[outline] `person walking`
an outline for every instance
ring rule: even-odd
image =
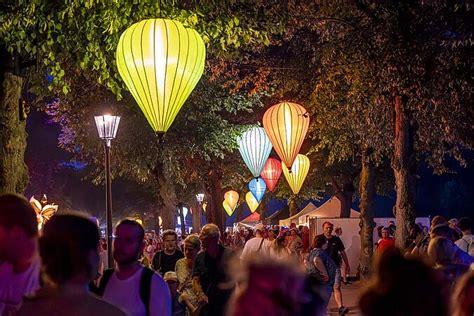
[[[44,226],[43,234],[40,239],[40,252],[42,263],[42,270],[45,276],[44,286],[32,297],[26,298],[23,305],[18,312],[17,316],[40,315],[50,316],[63,315],[112,316],[126,316],[124,312],[118,308],[98,298],[90,293],[87,286],[96,276],[99,263],[99,232],[96,224],[83,214],[76,213],[59,214],[52,217]]]
[[[178,236],[174,230],[165,230],[163,233],[163,250],[159,251],[154,255],[152,265],[154,270],[163,276],[166,272],[171,271],[175,271],[176,262],[180,259],[184,257],[183,253],[177,249],[177,242]]]
[[[198,298],[198,301],[202,308],[199,315],[204,316],[212,315],[213,316],[224,315],[227,304],[233,289],[229,287],[223,287],[223,283],[227,283],[227,266],[229,258],[229,254],[226,248],[219,244],[220,236],[220,231],[216,224],[205,224],[201,231],[200,238],[202,245],[203,251],[198,254],[195,260],[193,268],[193,288]]]
[[[265,239],[263,235],[264,228],[264,224],[258,223],[254,229],[255,235],[256,236],[246,242],[244,248],[240,257],[241,260],[246,260],[254,254],[258,254],[267,255],[269,252],[269,245],[268,240]]]
[[[320,235],[325,237],[327,241],[326,248],[325,250],[329,256],[334,262],[337,268],[336,271],[334,287],[334,297],[338,307],[339,315],[344,315],[348,313],[349,309],[343,305],[343,300],[342,296],[341,285],[342,273],[346,273],[348,275],[350,272],[350,268],[347,256],[345,252],[345,248],[343,243],[339,237],[332,235],[334,227],[332,223],[327,221],[323,223],[322,227],[323,229],[323,234]],[[344,272],[341,271],[341,262],[344,261],[346,267]]]
[[[0,315],[8,316],[14,314],[19,308],[25,295],[33,294],[40,286],[39,278],[40,274],[40,262],[38,254],[38,226],[35,212],[27,200],[19,195],[8,194],[0,196]]]
[[[99,282],[99,286],[96,293],[106,301],[120,308],[131,316],[171,316],[171,298],[168,286],[161,276],[149,269],[144,267],[139,263],[139,259],[143,251],[145,245],[144,240],[144,228],[137,222],[130,219],[124,219],[116,226],[114,243],[113,244],[113,255],[117,268],[115,269],[106,270]]]

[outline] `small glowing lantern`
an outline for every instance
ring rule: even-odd
[[[167,19],[146,19],[131,26],[122,33],[117,47],[116,56],[118,71],[154,131],[163,133],[167,131],[184,103],[200,79],[204,70],[206,50],[203,40],[195,30],[185,27],[179,22]]]
[[[260,176],[262,177],[265,182],[267,186],[267,188],[271,193],[274,190],[278,182],[282,172],[282,166],[281,162],[277,159],[273,158],[268,158],[267,162],[266,162],[264,167],[261,172]]]
[[[247,203],[252,214],[253,213],[254,213],[258,207],[259,206],[259,202],[256,199],[251,192],[247,192],[246,196],[245,197]]]
[[[306,155],[298,154],[292,166],[291,172],[282,161],[282,167],[284,175],[290,186],[294,194],[298,194],[307,175],[309,170],[310,164],[309,158]]]
[[[242,134],[237,140],[239,146],[239,150],[242,157],[244,161],[254,177],[258,177],[272,149],[272,146],[268,137],[263,127],[253,127]]]
[[[248,187],[250,191],[259,203],[262,199],[265,193],[266,189],[266,185],[262,178],[258,177],[259,178],[252,179],[249,183]]]
[[[301,147],[308,130],[309,122],[309,116],[305,108],[298,104],[290,102],[281,102],[269,108],[265,113],[263,119],[263,125],[268,136],[275,150],[282,161],[287,166],[291,167]]]
[[[226,201],[224,200],[222,204],[225,211],[228,215],[229,217],[233,214],[234,210],[234,209],[230,207]]]
[[[228,190],[224,195],[224,199],[225,201],[231,208],[233,210],[235,209],[238,203],[239,199],[239,193],[233,190]]]

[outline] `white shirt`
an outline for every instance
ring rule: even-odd
[[[247,241],[241,254],[240,259],[244,260],[248,258],[253,254],[258,253],[262,255],[268,255],[269,253],[269,248],[270,242],[266,239],[265,238],[262,244],[262,238],[260,237],[255,237]],[[261,243],[261,247],[260,249],[260,245]]]
[[[470,234],[468,235],[463,235],[463,237],[455,242],[456,245],[462,250],[472,256],[474,256],[474,235]]]
[[[0,315],[5,316],[13,315],[17,312],[21,305],[23,296],[33,294],[40,286],[39,278],[40,274],[40,262],[39,259],[33,262],[27,270],[16,275],[13,270],[13,266],[9,263],[5,262],[0,265]]]
[[[125,280],[119,280],[114,271],[107,283],[104,293],[103,298],[106,302],[116,306],[124,311],[127,315],[134,316],[146,316],[146,308],[141,299],[139,293],[140,280],[143,268],[139,268],[132,276]],[[161,276],[155,273],[152,277],[150,299],[150,316],[171,316],[171,298],[170,291],[168,286]]]

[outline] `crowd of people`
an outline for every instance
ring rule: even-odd
[[[343,302],[342,282],[347,284],[350,266],[341,237],[342,230],[329,221],[322,223],[322,233],[311,239],[308,226],[297,227],[293,224],[289,227],[258,225],[222,233],[215,224],[205,224],[199,233],[181,237],[173,230],[166,230],[161,233],[146,232],[141,224],[132,219],[123,219],[115,226],[112,252],[114,265],[111,269],[105,268],[106,252],[96,223],[82,213],[57,214],[50,219],[39,234],[35,214],[27,200],[19,195],[0,195],[0,315],[184,315],[227,315],[231,316],[274,315],[326,315],[330,297],[334,296],[340,316],[350,312]],[[361,291],[359,309],[365,315],[452,315],[461,316],[474,314],[474,279],[473,236],[471,232],[471,222],[467,217],[454,222],[435,215],[428,233],[424,234],[422,227],[415,225],[406,247],[402,249],[396,248],[394,238],[395,226],[381,227],[372,276]]]

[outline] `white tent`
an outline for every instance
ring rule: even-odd
[[[280,220],[280,225],[288,226],[292,223],[299,225],[303,224],[308,223],[310,218],[339,218],[341,206],[340,200],[333,196],[327,201],[323,204],[320,207],[316,208],[313,203],[309,203],[306,207],[297,214],[284,220]],[[350,218],[359,218],[360,213],[355,210],[351,208]]]

